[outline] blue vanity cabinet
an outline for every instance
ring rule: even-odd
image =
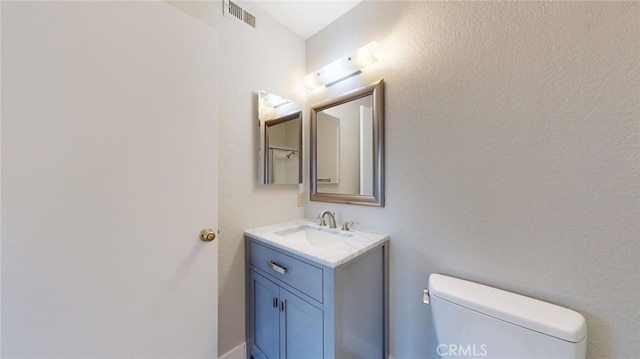
[[[323,358],[323,332],[322,313],[321,309],[315,307],[299,297],[281,288],[280,299],[284,307],[281,313],[280,321],[281,343],[283,345],[281,358],[287,358],[291,359],[302,358]]]
[[[268,280],[255,272],[251,272],[250,280],[254,299],[251,304],[253,306],[252,311],[254,314],[253,320],[254,334],[253,341],[255,350],[257,353],[256,358],[280,358],[280,346],[279,338],[280,324],[280,316],[279,289],[278,285]]]
[[[297,359],[388,358],[388,272],[388,241],[340,265],[330,267],[248,236],[246,240],[246,326],[247,358],[260,359]]]
[[[251,355],[256,359],[293,358],[323,358],[322,311],[261,275],[251,269],[250,274],[250,281],[252,296],[251,304],[253,335],[253,346]]]

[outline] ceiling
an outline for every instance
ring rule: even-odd
[[[306,40],[360,3],[363,0],[254,0],[253,3],[275,19],[290,29],[299,36]]]

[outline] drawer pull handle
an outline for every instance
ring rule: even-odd
[[[286,274],[287,270],[287,268],[281,266],[271,261],[268,261],[267,263],[268,267],[269,267],[275,271],[283,275]]]

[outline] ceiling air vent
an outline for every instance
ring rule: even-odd
[[[223,3],[223,10],[224,16],[232,18],[241,21],[255,29],[257,28],[257,24],[256,17],[252,14],[248,12],[241,7],[237,4],[229,0],[225,0]]]

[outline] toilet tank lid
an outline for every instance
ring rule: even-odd
[[[586,321],[582,315],[572,310],[525,296],[499,289],[460,279],[439,274],[431,274],[429,278],[429,295],[445,300],[498,319],[551,336],[570,342],[576,343],[584,339],[587,333]]]

